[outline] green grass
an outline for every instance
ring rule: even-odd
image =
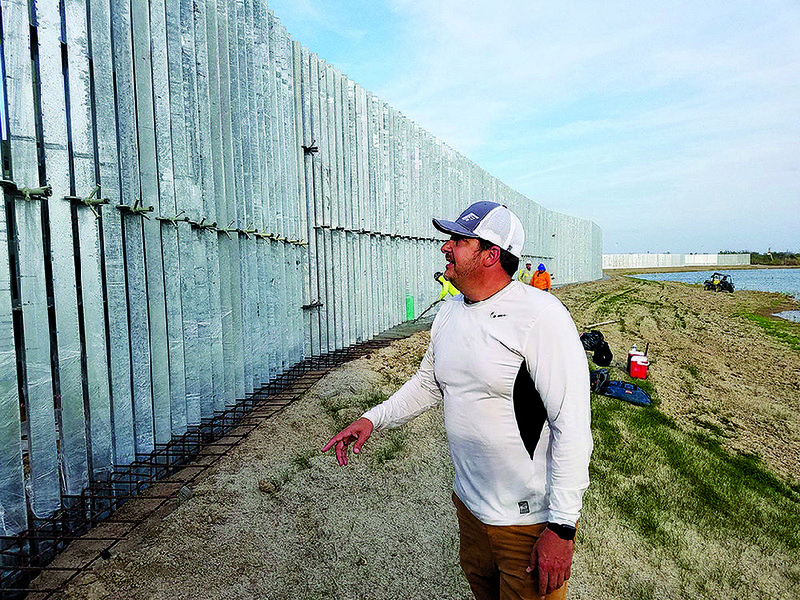
[[[292,459],[292,464],[300,471],[312,468],[311,459],[319,455],[318,451],[313,449],[309,449],[305,451],[295,454]]]
[[[635,407],[603,396],[593,396],[593,426],[595,449],[590,467],[592,483],[588,494],[597,494],[603,503],[609,503],[626,525],[654,545],[680,554],[684,529],[693,528],[704,535],[726,534],[751,540],[765,548],[777,544],[787,549],[800,549],[800,488],[787,485],[769,473],[756,456],[732,454],[722,447],[720,437],[711,433],[688,433],[654,407]]]
[[[290,466],[281,472],[274,474],[266,480],[271,486],[269,493],[273,495],[280,493],[284,486],[288,483],[299,473],[313,467],[312,459],[319,456],[319,450],[312,448],[308,448],[304,450],[295,452],[290,461]]]
[[[335,397],[321,401],[321,406],[325,414],[332,419],[332,429],[334,432],[338,432],[349,424],[350,420],[347,415],[342,413],[343,409],[349,408],[350,404],[341,397]]]
[[[353,395],[343,395],[323,400],[321,403],[322,410],[332,421],[332,432],[337,433],[347,426],[362,413],[379,404],[388,398],[388,395],[378,390],[374,390],[367,393],[355,396]],[[346,410],[351,408],[356,410]]]
[[[323,412],[332,419],[332,432],[337,433],[343,429],[362,413],[386,400],[389,396],[381,390],[372,390],[358,395],[343,395],[321,401]],[[407,435],[404,428],[394,430],[390,430],[378,436],[374,436],[366,448],[373,465],[380,465],[402,456],[406,449]],[[309,454],[298,454],[293,457],[293,465],[300,470],[306,469],[311,467],[310,459],[317,454],[313,452]]]
[[[681,367],[689,373],[693,379],[699,379],[699,369],[696,365],[692,364],[685,364]]]
[[[606,397],[593,396],[593,426],[596,444],[591,466],[593,482],[588,494],[596,493],[612,503],[617,514],[655,546],[672,548],[677,556],[682,543],[681,528],[691,527],[702,533],[728,535],[752,540],[766,549],[774,542],[786,549],[797,550],[800,546],[800,487],[789,485],[772,475],[755,455],[731,453],[721,445],[727,434],[723,426],[702,422],[705,431],[694,433],[685,431],[658,410],[657,395],[648,380],[629,380],[649,393],[654,400],[652,407],[633,407]],[[757,323],[765,333],[796,351],[800,350],[800,324],[747,313],[738,315]],[[611,314],[637,301],[631,287],[622,293],[594,300],[602,305],[604,314]],[[700,372],[695,364],[683,364],[689,393]]]
[[[681,377],[682,385],[682,390],[685,394],[690,395],[694,394],[695,390],[695,384],[700,376],[699,368],[693,364],[682,364],[681,368],[685,371],[688,376]]]
[[[636,288],[632,287],[620,293],[610,295],[603,293],[596,294],[588,303],[597,305],[596,311],[599,316],[604,317],[615,316],[619,314],[624,314],[624,308],[629,302],[628,294],[634,292]]]
[[[652,316],[657,319],[659,314],[663,311],[669,312],[682,330],[688,326],[683,311],[674,306],[668,305],[661,302],[652,302],[638,297],[637,292],[645,286],[654,286],[664,287],[664,282],[641,280],[633,280],[633,286],[611,295],[603,293],[594,294],[585,304],[590,305],[596,305],[595,309],[598,316],[604,318],[616,318],[620,320],[619,327],[621,332],[626,332],[628,329],[625,322],[625,315],[629,313],[631,306],[638,305],[646,307]]]
[[[375,464],[380,465],[392,460],[399,458],[404,454],[406,448],[407,436],[405,429],[388,430],[381,437],[374,451],[373,458]]]
[[[364,411],[364,412],[388,399],[388,395],[378,390],[373,390],[359,397],[357,405],[360,410]]]
[[[750,313],[739,313],[739,315],[759,325],[766,334],[786,344],[795,351],[800,351],[800,323],[796,323],[782,319],[774,319]]]
[[[716,424],[703,419],[695,418],[693,422],[698,426],[706,430],[710,433],[714,435],[717,439],[721,439],[729,435],[727,431],[722,427]]]

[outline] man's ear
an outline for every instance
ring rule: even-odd
[[[483,260],[485,267],[490,267],[499,262],[500,261],[501,249],[497,246],[492,246],[490,249],[484,252]]]

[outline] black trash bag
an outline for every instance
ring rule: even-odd
[[[612,353],[608,344],[606,341],[602,341],[595,351],[592,357],[592,361],[596,364],[600,366],[609,366],[613,357]]]
[[[597,350],[604,341],[602,333],[597,330],[592,330],[592,331],[581,334],[580,339],[586,351],[591,351]]]
[[[610,378],[609,373],[607,369],[598,369],[590,372],[590,390],[601,395],[608,386]]]

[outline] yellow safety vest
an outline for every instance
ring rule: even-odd
[[[460,292],[453,284],[442,275],[437,280],[442,286],[438,300],[442,300],[444,298],[448,295],[453,296],[458,295]]]
[[[524,268],[520,272],[518,276],[518,280],[525,284],[530,285],[532,281],[535,271],[530,271]]]

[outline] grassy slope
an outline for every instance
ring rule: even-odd
[[[585,497],[584,522],[579,537],[573,592],[579,598],[800,598],[800,487],[778,479],[754,454],[732,452],[721,445],[726,433],[720,429],[691,430],[662,412],[659,407],[659,390],[652,377],[645,381],[631,380],[617,372],[611,376],[635,382],[655,398],[652,407],[636,407],[593,393],[593,429],[595,448],[590,469],[592,484]],[[630,314],[632,303],[647,304],[627,283],[582,299],[583,305],[596,304],[600,316],[611,318],[623,315],[618,327],[626,331],[624,314]],[[770,319],[744,310],[737,315],[759,323],[764,332],[792,348],[799,364],[798,324]],[[649,307],[654,313],[671,310],[669,302]],[[687,356],[687,380],[698,370]],[[685,326],[684,316],[677,316],[678,327]]]
[[[591,531],[584,539],[595,561],[608,550],[603,540],[608,530],[622,532],[628,539],[616,541],[617,551],[601,562],[615,565],[602,585],[608,588],[608,597],[616,597],[623,590],[628,598],[680,598],[689,596],[703,598],[792,598],[800,588],[800,570],[796,561],[800,556],[800,493],[774,477],[753,456],[728,453],[713,435],[688,433],[654,407],[639,408],[624,405],[613,399],[599,396],[593,398],[593,426],[595,449],[591,465],[592,485],[586,496],[585,518]],[[753,581],[749,569],[737,569],[735,564],[748,555],[750,564],[770,565],[768,580]]]

